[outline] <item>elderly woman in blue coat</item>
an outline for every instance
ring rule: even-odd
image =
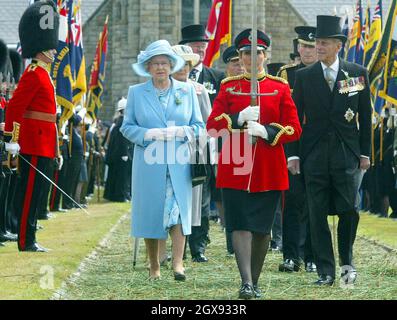
[[[182,260],[185,242],[185,236],[191,234],[192,188],[190,162],[190,150],[189,145],[204,127],[197,98],[194,88],[191,84],[180,82],[169,76],[183,67],[186,62],[173,52],[167,40],[159,40],[152,43],[138,55],[138,61],[133,66],[134,71],[140,76],[151,78],[147,82],[131,86],[129,90],[124,121],[119,131],[135,145],[132,173],[132,189],[134,190],[132,200],[132,236],[145,239],[146,246],[150,263],[150,279],[160,278],[159,248],[159,239],[166,239],[169,232],[172,242],[172,262],[175,280],[186,280]]]

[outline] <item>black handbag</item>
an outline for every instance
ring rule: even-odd
[[[193,148],[193,152],[192,153],[193,157],[191,165],[192,186],[194,187],[198,185],[202,184],[206,181],[208,174],[207,166],[203,158],[203,156],[200,152],[199,140],[197,138],[195,141],[195,148]]]

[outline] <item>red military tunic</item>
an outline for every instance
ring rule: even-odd
[[[21,148],[20,151],[23,154],[54,158],[56,154],[57,131],[55,122],[56,116],[56,108],[55,91],[52,81],[44,63],[35,60],[24,72],[12,97],[6,110],[5,125],[5,135],[11,135],[13,131],[13,122],[20,124],[20,132],[18,142]]]
[[[227,188],[243,190],[250,192],[260,192],[272,190],[285,190],[289,188],[288,181],[288,172],[283,148],[283,144],[299,139],[301,133],[301,129],[295,105],[291,97],[288,83],[280,78],[262,74],[258,81],[258,93],[271,93],[277,90],[278,94],[274,96],[261,96],[259,100],[260,112],[259,123],[263,125],[270,124],[281,129],[274,141],[273,145],[258,136],[255,146],[249,143],[247,130],[239,129],[236,121],[238,113],[250,105],[250,96],[233,95],[230,90],[250,93],[250,80],[243,75],[225,79],[222,83],[219,93],[214,103],[212,111],[207,123],[208,134],[214,137],[223,136],[223,145],[219,160],[216,186],[220,188]]]

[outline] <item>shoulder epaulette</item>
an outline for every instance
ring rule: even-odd
[[[28,72],[33,71],[35,71],[38,66],[37,64],[33,63],[31,64],[30,64],[28,68]]]
[[[288,84],[288,81],[280,77],[273,76],[269,74],[266,74],[266,77],[273,80],[281,82],[285,84]]]
[[[297,66],[299,64],[293,63],[291,64],[287,64],[283,66],[279,69],[279,73],[280,72],[287,69],[292,68]]]
[[[221,84],[224,84],[230,81],[235,80],[239,80],[244,78],[244,75],[242,74],[240,75],[229,77],[226,78],[221,81]]]

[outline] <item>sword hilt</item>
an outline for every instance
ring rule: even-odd
[[[17,143],[19,138],[20,128],[20,124],[16,122],[13,122],[13,127],[12,136],[10,142],[11,143]],[[8,153],[7,164],[7,165],[10,169],[14,168],[12,166],[12,162],[16,157]]]
[[[245,93],[238,91],[237,91],[232,90],[235,88],[230,88],[226,89],[226,93],[227,92],[234,95],[245,96],[257,96],[255,97],[262,96],[274,96],[278,94],[278,90],[275,90],[271,93],[254,93],[256,94],[249,93]]]

